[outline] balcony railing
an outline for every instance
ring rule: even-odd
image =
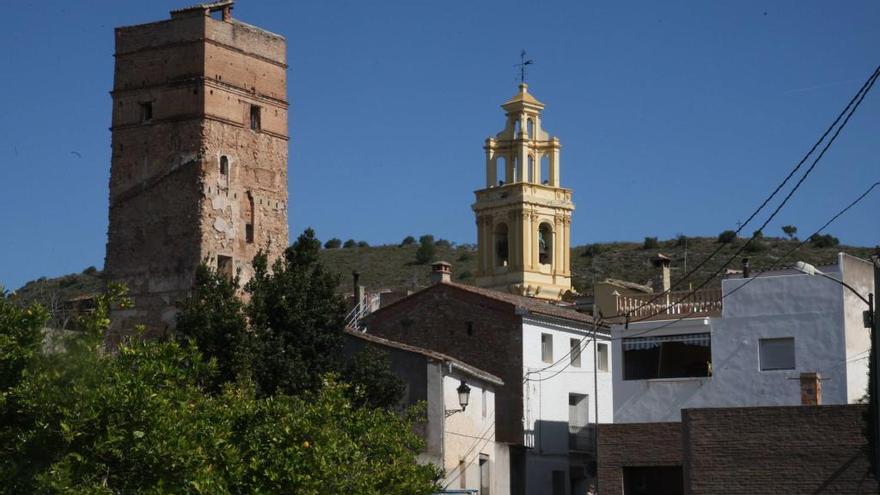
[[[693,292],[687,291],[672,291],[661,294],[617,295],[617,315],[629,315],[630,319],[642,319],[659,320],[684,317],[695,317],[716,316],[720,315],[722,307],[722,296],[721,289],[704,289]]]
[[[579,426],[575,426],[569,425],[569,451],[586,452],[592,453],[595,449],[596,431],[595,425]]]

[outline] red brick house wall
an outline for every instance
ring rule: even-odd
[[[771,493],[775,494],[834,493],[878,493],[878,484],[870,473],[866,438],[862,431],[864,406],[852,405],[687,409],[682,411],[683,447],[686,453],[684,468],[686,494]]]
[[[623,468],[629,466],[682,466],[682,456],[681,423],[665,423],[600,424],[598,440],[598,464],[599,494],[618,495],[623,494]]]
[[[523,402],[522,371],[522,318],[516,315],[514,305],[475,294],[448,284],[436,284],[379,310],[370,316],[366,324],[368,333],[443,353],[498,376],[506,383],[496,394],[496,438],[501,441],[518,444],[523,442],[522,419]]]

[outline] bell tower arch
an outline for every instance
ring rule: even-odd
[[[478,263],[476,282],[478,286],[556,301],[571,289],[570,256],[570,224],[573,209],[572,191],[560,186],[560,141],[544,130],[542,119],[543,104],[528,92],[527,84],[521,83],[517,94],[501,106],[507,116],[504,129],[495,136],[487,139],[484,144],[486,173],[485,188],[475,191],[476,200],[472,207],[476,216],[478,235]]]

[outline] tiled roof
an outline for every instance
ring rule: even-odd
[[[498,386],[503,386],[504,382],[497,376],[463,362],[457,359],[445,354],[411,345],[394,341],[366,333],[350,329],[345,329],[346,333],[351,336],[359,339],[379,345],[422,355],[438,361],[450,363],[455,367],[475,377]]]
[[[450,282],[445,284],[455,288],[499,301],[514,305],[517,309],[521,309],[530,313],[558,318],[577,322],[581,323],[592,324],[593,320],[590,315],[568,308],[560,306],[535,298],[517,295],[479,287]]]

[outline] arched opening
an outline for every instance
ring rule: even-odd
[[[520,135],[521,131],[521,123],[520,119],[515,119],[514,122],[514,138],[518,137]]]
[[[518,157],[513,157],[512,168],[512,177],[510,182],[515,183],[520,181],[521,173],[520,169],[520,165]]]
[[[495,250],[496,266],[508,266],[509,256],[508,250],[509,248],[508,235],[508,226],[504,223],[500,223],[495,226],[494,235],[494,244]]]
[[[539,227],[538,240],[539,262],[542,264],[552,264],[553,240],[553,236],[552,227],[547,223],[541,223]]]
[[[533,155],[528,155],[528,165],[526,173],[527,181],[530,182],[538,182],[536,177],[533,176],[534,172],[535,159]]]
[[[244,198],[244,202],[242,210],[242,216],[245,223],[245,241],[248,245],[254,243],[255,231],[254,233],[255,215],[254,199],[252,194],[249,190]]]
[[[506,178],[506,159],[502,156],[498,156],[495,161],[496,178],[499,186],[504,185]]]
[[[527,135],[529,139],[534,139],[534,123],[533,121],[530,117],[527,121]]]
[[[541,156],[540,171],[540,183],[547,185],[550,183],[550,162],[549,155],[545,154]]]
[[[228,176],[229,172],[229,162],[227,156],[224,155],[220,157],[220,174],[224,176]]]

